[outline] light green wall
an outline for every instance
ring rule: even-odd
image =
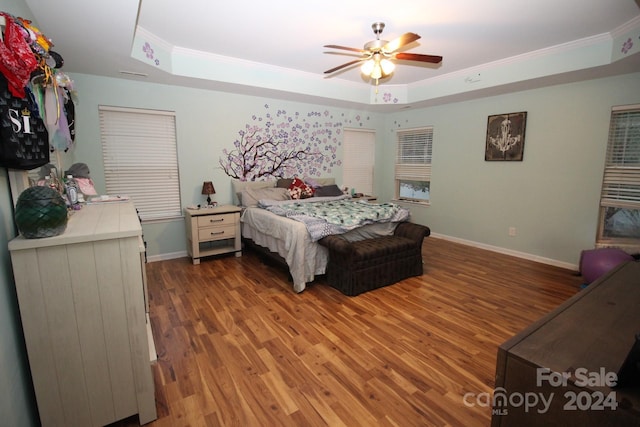
[[[202,203],[199,188],[205,177],[214,180],[217,192],[215,198],[220,204],[232,201],[230,180],[217,165],[223,148],[230,148],[238,133],[254,114],[265,114],[265,104],[273,114],[278,109],[301,112],[320,111],[332,118],[340,118],[346,126],[378,129],[378,144],[376,156],[375,188],[381,199],[388,200],[393,197],[393,167],[396,129],[434,125],[432,202],[430,207],[410,206],[414,221],[429,225],[434,233],[570,267],[577,264],[581,250],[593,247],[597,225],[598,202],[610,112],[612,105],[637,103],[640,99],[640,74],[630,74],[502,95],[385,115],[241,95],[73,74],[79,98],[77,117],[77,145],[73,154],[74,160],[89,163],[98,191],[104,191],[99,138],[98,104],[176,110],[182,199],[183,205]],[[484,162],[484,154],[487,119],[488,115],[521,111],[528,112],[523,162]],[[144,224],[149,257],[171,257],[186,251],[183,221]],[[508,227],[516,227],[516,237],[508,235]],[[333,171],[340,182],[341,170],[337,168]]]
[[[299,112],[301,118],[309,123],[340,122],[345,127],[375,129],[380,136],[384,134],[382,116],[372,113],[242,95],[78,74],[71,74],[78,96],[76,111],[76,144],[72,156],[74,161],[80,161],[88,164],[98,192],[104,194],[105,190],[100,141],[98,105],[170,110],[176,112],[176,124],[182,205],[200,204],[205,200],[200,193],[203,180],[213,180],[216,190],[213,199],[220,203],[232,203],[231,179],[223,172],[218,163],[224,148],[231,150],[240,130],[253,120],[253,115],[262,116],[269,112],[275,119],[278,110],[285,110],[289,116]],[[183,219],[143,225],[149,258],[169,257],[186,252],[185,228]],[[331,174],[341,183],[341,167],[335,167]],[[337,155],[342,157],[342,145]]]
[[[511,251],[575,266],[579,260],[580,251],[594,246],[597,227],[599,199],[611,106],[640,103],[640,73],[568,84],[393,114],[386,116],[387,157],[393,155],[394,130],[398,127],[434,126],[433,163],[430,207],[412,207],[414,221],[429,225],[433,232],[455,238]],[[523,162],[484,162],[484,154],[487,119],[489,115],[522,111],[528,112]],[[511,238],[507,232],[510,226],[516,227],[517,236]],[[393,187],[387,186],[385,196],[390,196]]]
[[[24,341],[21,326],[12,269],[7,244],[16,234],[13,218],[12,200],[7,172],[6,168],[0,168],[0,368],[0,424],[19,427],[37,425],[38,419],[28,365]],[[32,13],[22,0],[0,0],[0,10],[18,16],[33,20]]]

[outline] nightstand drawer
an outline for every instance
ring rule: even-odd
[[[235,238],[236,233],[236,229],[234,223],[227,223],[226,225],[222,226],[199,228],[198,233],[198,237],[200,242],[225,239]]]
[[[216,214],[218,215],[213,215],[199,216],[197,219],[198,228],[217,226],[234,226],[235,222],[235,214]]]

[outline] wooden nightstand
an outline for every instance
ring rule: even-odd
[[[202,257],[234,252],[237,257],[241,256],[240,208],[232,205],[227,205],[209,208],[191,209],[185,208],[186,231],[188,244],[187,249],[189,255],[192,259],[194,265],[199,264]]]

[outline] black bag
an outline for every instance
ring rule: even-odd
[[[37,111],[32,111],[33,105],[28,96],[22,99],[14,97],[8,90],[7,81],[4,75],[0,74],[0,167],[4,167],[25,170],[31,170],[49,163],[50,159],[50,153],[47,130],[42,119]]]

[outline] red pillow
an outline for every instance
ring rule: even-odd
[[[312,197],[314,193],[314,189],[298,178],[296,177],[288,188],[291,199],[302,199]]]

